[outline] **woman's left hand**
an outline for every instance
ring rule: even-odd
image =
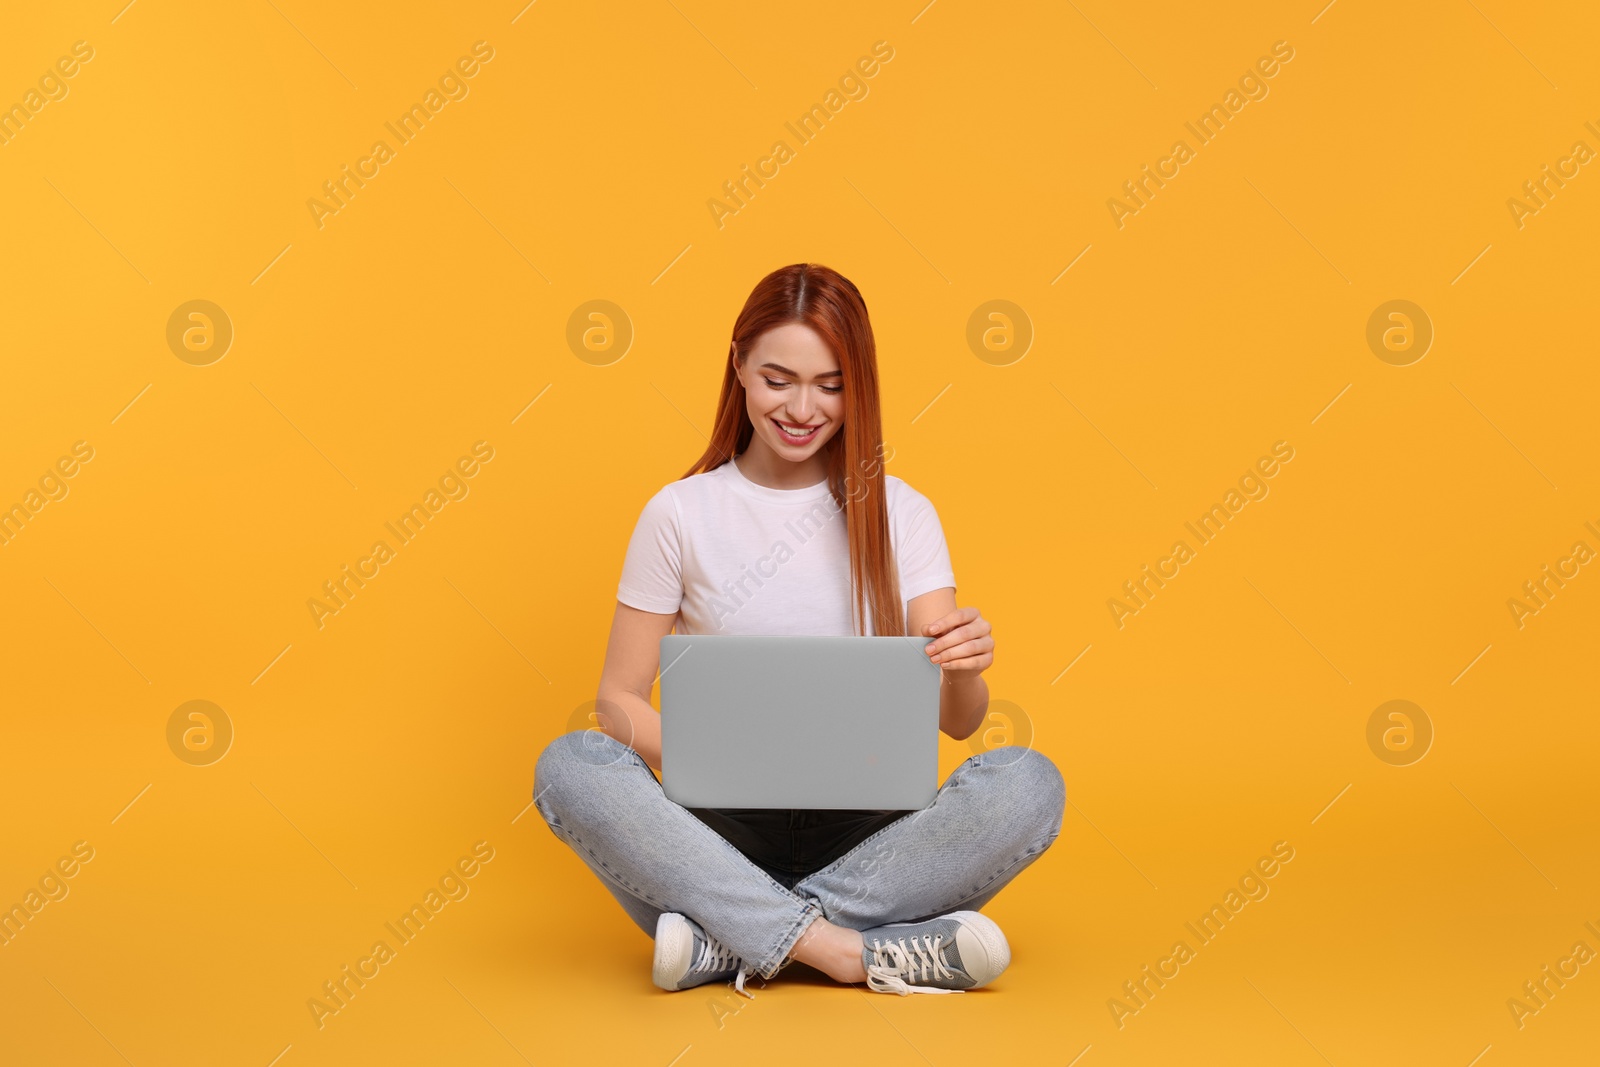
[[[973,672],[969,677],[975,677],[993,663],[994,641],[990,635],[991,629],[990,623],[982,617],[978,608],[968,606],[960,608],[924,626],[924,635],[934,639],[925,648],[931,659],[944,670],[959,670]]]

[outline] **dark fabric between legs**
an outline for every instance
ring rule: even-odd
[[[790,888],[806,875],[827,866],[874,833],[910,813],[902,810],[887,811],[847,809],[727,809],[687,808],[690,813],[711,828],[782,885]]]

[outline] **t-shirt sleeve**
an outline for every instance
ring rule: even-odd
[[[669,487],[663,487],[643,508],[627,547],[616,598],[628,606],[659,614],[677,614],[683,599],[681,529],[677,508]]]
[[[937,511],[927,497],[902,484],[903,513],[900,517],[898,542],[895,547],[900,574],[901,596],[906,602],[932,590],[957,586],[949,552]]]

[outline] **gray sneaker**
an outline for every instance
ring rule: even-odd
[[[656,931],[652,982],[660,988],[670,991],[683,990],[713,981],[735,979],[737,991],[751,997],[744,989],[744,981],[749,972],[741,961],[727,948],[705,933],[700,926],[681,914],[665,912],[659,916]]]
[[[922,922],[890,924],[862,931],[864,964],[867,974],[867,986],[874,991],[899,994],[960,992],[986,984],[1006,969],[1010,962],[1010,947],[996,923],[976,911],[960,911]]]

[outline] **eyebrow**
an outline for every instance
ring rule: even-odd
[[[780,365],[769,362],[759,365],[763,368],[769,368],[794,377],[800,377],[797,373]],[[842,378],[842,371],[837,370],[820,373],[817,378]]]

